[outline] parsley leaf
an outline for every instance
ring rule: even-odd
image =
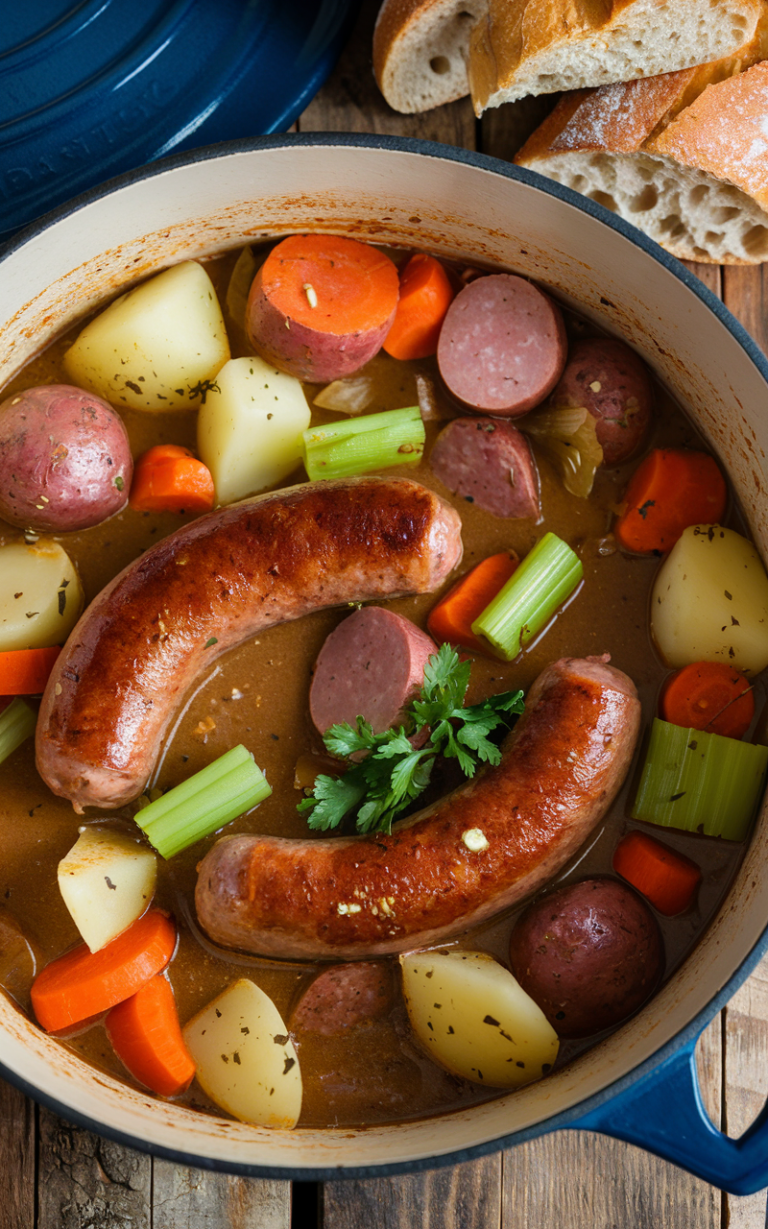
[[[297,805],[313,830],[336,829],[346,817],[356,814],[356,828],[359,833],[390,832],[393,820],[427,788],[436,756],[456,758],[465,775],[472,778],[479,764],[497,765],[502,757],[498,746],[488,737],[501,726],[508,726],[507,716],[523,712],[522,691],[507,692],[491,697],[479,705],[463,706],[472,667],[468,661],[460,662],[456,651],[445,643],[426,665],[421,693],[406,710],[407,725],[376,734],[362,716],[358,716],[355,728],[344,722],[333,726],[324,734],[325,745],[334,756],[356,759],[342,776],[318,775],[311,795]],[[408,736],[429,726],[430,738],[423,747],[415,750]]]

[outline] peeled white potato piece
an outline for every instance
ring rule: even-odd
[[[48,538],[41,538],[33,544],[13,543],[0,547],[0,651],[48,647],[63,644],[83,609],[84,597],[80,580],[71,559],[59,544]]]
[[[756,548],[742,535],[718,525],[702,525],[687,528],[664,561],[655,580],[651,602],[651,631],[661,654],[670,667],[677,668],[699,661],[725,662],[748,675],[757,674],[768,665],[768,577]]]
[[[310,408],[299,380],[279,371],[259,357],[231,359],[216,377],[217,388],[209,392],[199,414],[197,440],[199,456],[213,476],[217,504],[227,504],[268,489],[287,477],[298,466],[302,453],[302,433],[310,424]]]
[[[58,866],[58,883],[64,901],[81,935],[91,952],[98,951],[126,929],[145,912],[154,894],[156,879],[156,855],[129,835],[114,830],[87,826],[81,828],[78,840]]]
[[[446,952],[426,951],[401,956],[403,991],[412,1028],[435,1061],[463,1078],[492,1087],[508,1088],[524,1085],[547,1073],[556,1059],[560,1041],[541,1010],[506,969],[487,953],[454,950]]]
[[[296,1052],[285,1025],[274,1003],[261,989],[248,979],[239,979],[198,1013],[183,1029],[184,1039],[196,1065],[198,1081],[214,1102],[240,1120],[271,1128],[293,1128],[298,1120],[302,1102],[302,1081]]]
[[[161,273],[118,298],[84,328],[64,357],[65,368],[72,382],[104,398],[115,405],[150,411],[198,409],[209,386],[231,354],[222,313],[212,282],[200,264],[188,260]]]

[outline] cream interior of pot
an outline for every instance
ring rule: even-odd
[[[211,254],[252,239],[317,228],[477,260],[522,272],[546,284],[605,329],[620,333],[644,355],[723,459],[764,558],[768,547],[767,477],[768,385],[738,339],[682,280],[636,243],[550,192],[446,155],[348,145],[303,145],[287,144],[236,152],[155,173],[88,204],[42,230],[7,257],[0,269],[0,385],[32,354],[97,301],[178,260]],[[763,872],[768,832],[763,813],[742,868],[719,915],[683,967],[641,1013],[612,1036],[548,1078],[514,1094],[431,1121],[353,1131],[313,1130],[275,1132],[197,1113],[138,1092],[94,1070],[36,1028],[4,1000],[0,1000],[2,1062],[32,1087],[91,1121],[142,1142],[218,1163],[303,1169],[411,1163],[475,1146],[532,1126],[574,1106],[632,1070],[676,1035],[723,987],[756,943],[768,920],[768,877]]]

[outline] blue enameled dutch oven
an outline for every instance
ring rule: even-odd
[[[116,179],[46,217],[12,243],[0,263],[0,385],[33,353],[99,300],[180,259],[204,256],[262,237],[318,228],[436,252],[450,258],[473,257],[539,279],[601,327],[622,334],[646,359],[698,425],[727,468],[763,557],[768,556],[768,362],[744,330],[699,281],[647,239],[589,201],[533,174],[480,155],[413,140],[335,135],[259,138],[196,151]],[[479,1106],[425,1120],[362,1129],[270,1131],[163,1102],[92,1069],[45,1035],[8,1001],[0,1000],[0,1053],[5,1076],[64,1116],[123,1142],[184,1163],[261,1176],[321,1179],[388,1174],[467,1159],[557,1128],[585,1127],[640,1144],[730,1192],[746,1194],[768,1184],[768,1121],[765,1112],[740,1140],[730,1140],[711,1125],[699,1098],[694,1061],[695,1039],[756,965],[768,945],[768,821],[762,812],[745,859],[724,904],[691,955],[644,1009],[607,1039],[544,1080]]]

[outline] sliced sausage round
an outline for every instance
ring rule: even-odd
[[[430,462],[433,473],[451,491],[479,507],[499,517],[531,517],[537,520],[540,515],[539,478],[529,443],[523,434],[508,421],[486,417],[456,418],[441,432],[432,450]]]
[[[422,686],[425,666],[429,657],[438,651],[432,639],[407,619],[387,609],[370,605],[361,609],[344,620],[326,639],[318,657],[311,685],[309,701],[312,720],[321,734],[334,724],[342,722],[355,726],[358,715],[363,716],[377,733],[401,723],[405,706],[417,695]]]
[[[509,274],[495,274],[476,279],[460,291],[448,310],[439,339],[437,355],[440,372],[449,391],[470,408],[510,417],[518,416],[541,403],[556,385],[566,361],[566,334],[560,310],[548,296],[524,278]]]
[[[394,319],[399,296],[399,279],[395,264],[384,252],[353,239],[323,235],[294,235],[282,241],[270,253],[256,275],[249,294],[246,313],[246,329],[249,341],[257,353],[277,368],[302,380],[323,383],[347,376],[357,370],[378,352]]]
[[[614,1025],[634,1013],[651,994],[660,978],[664,962],[663,943],[656,919],[640,896],[615,878],[597,877],[566,885],[542,897],[525,912],[512,932],[510,947],[511,970],[519,983],[541,1008],[559,1035],[568,1038],[587,1036]]]
[[[603,464],[608,465],[620,464],[635,453],[643,441],[652,416],[652,389],[648,370],[637,354],[625,342],[612,338],[591,338],[575,342],[571,348],[566,366],[551,399],[554,404],[584,407],[597,420],[596,437],[603,450]]]
[[[331,966],[320,973],[305,990],[290,1018],[290,1028],[328,1036],[356,1026],[372,1022],[388,1013],[394,1001],[394,988],[391,967],[383,962],[357,962]]]

